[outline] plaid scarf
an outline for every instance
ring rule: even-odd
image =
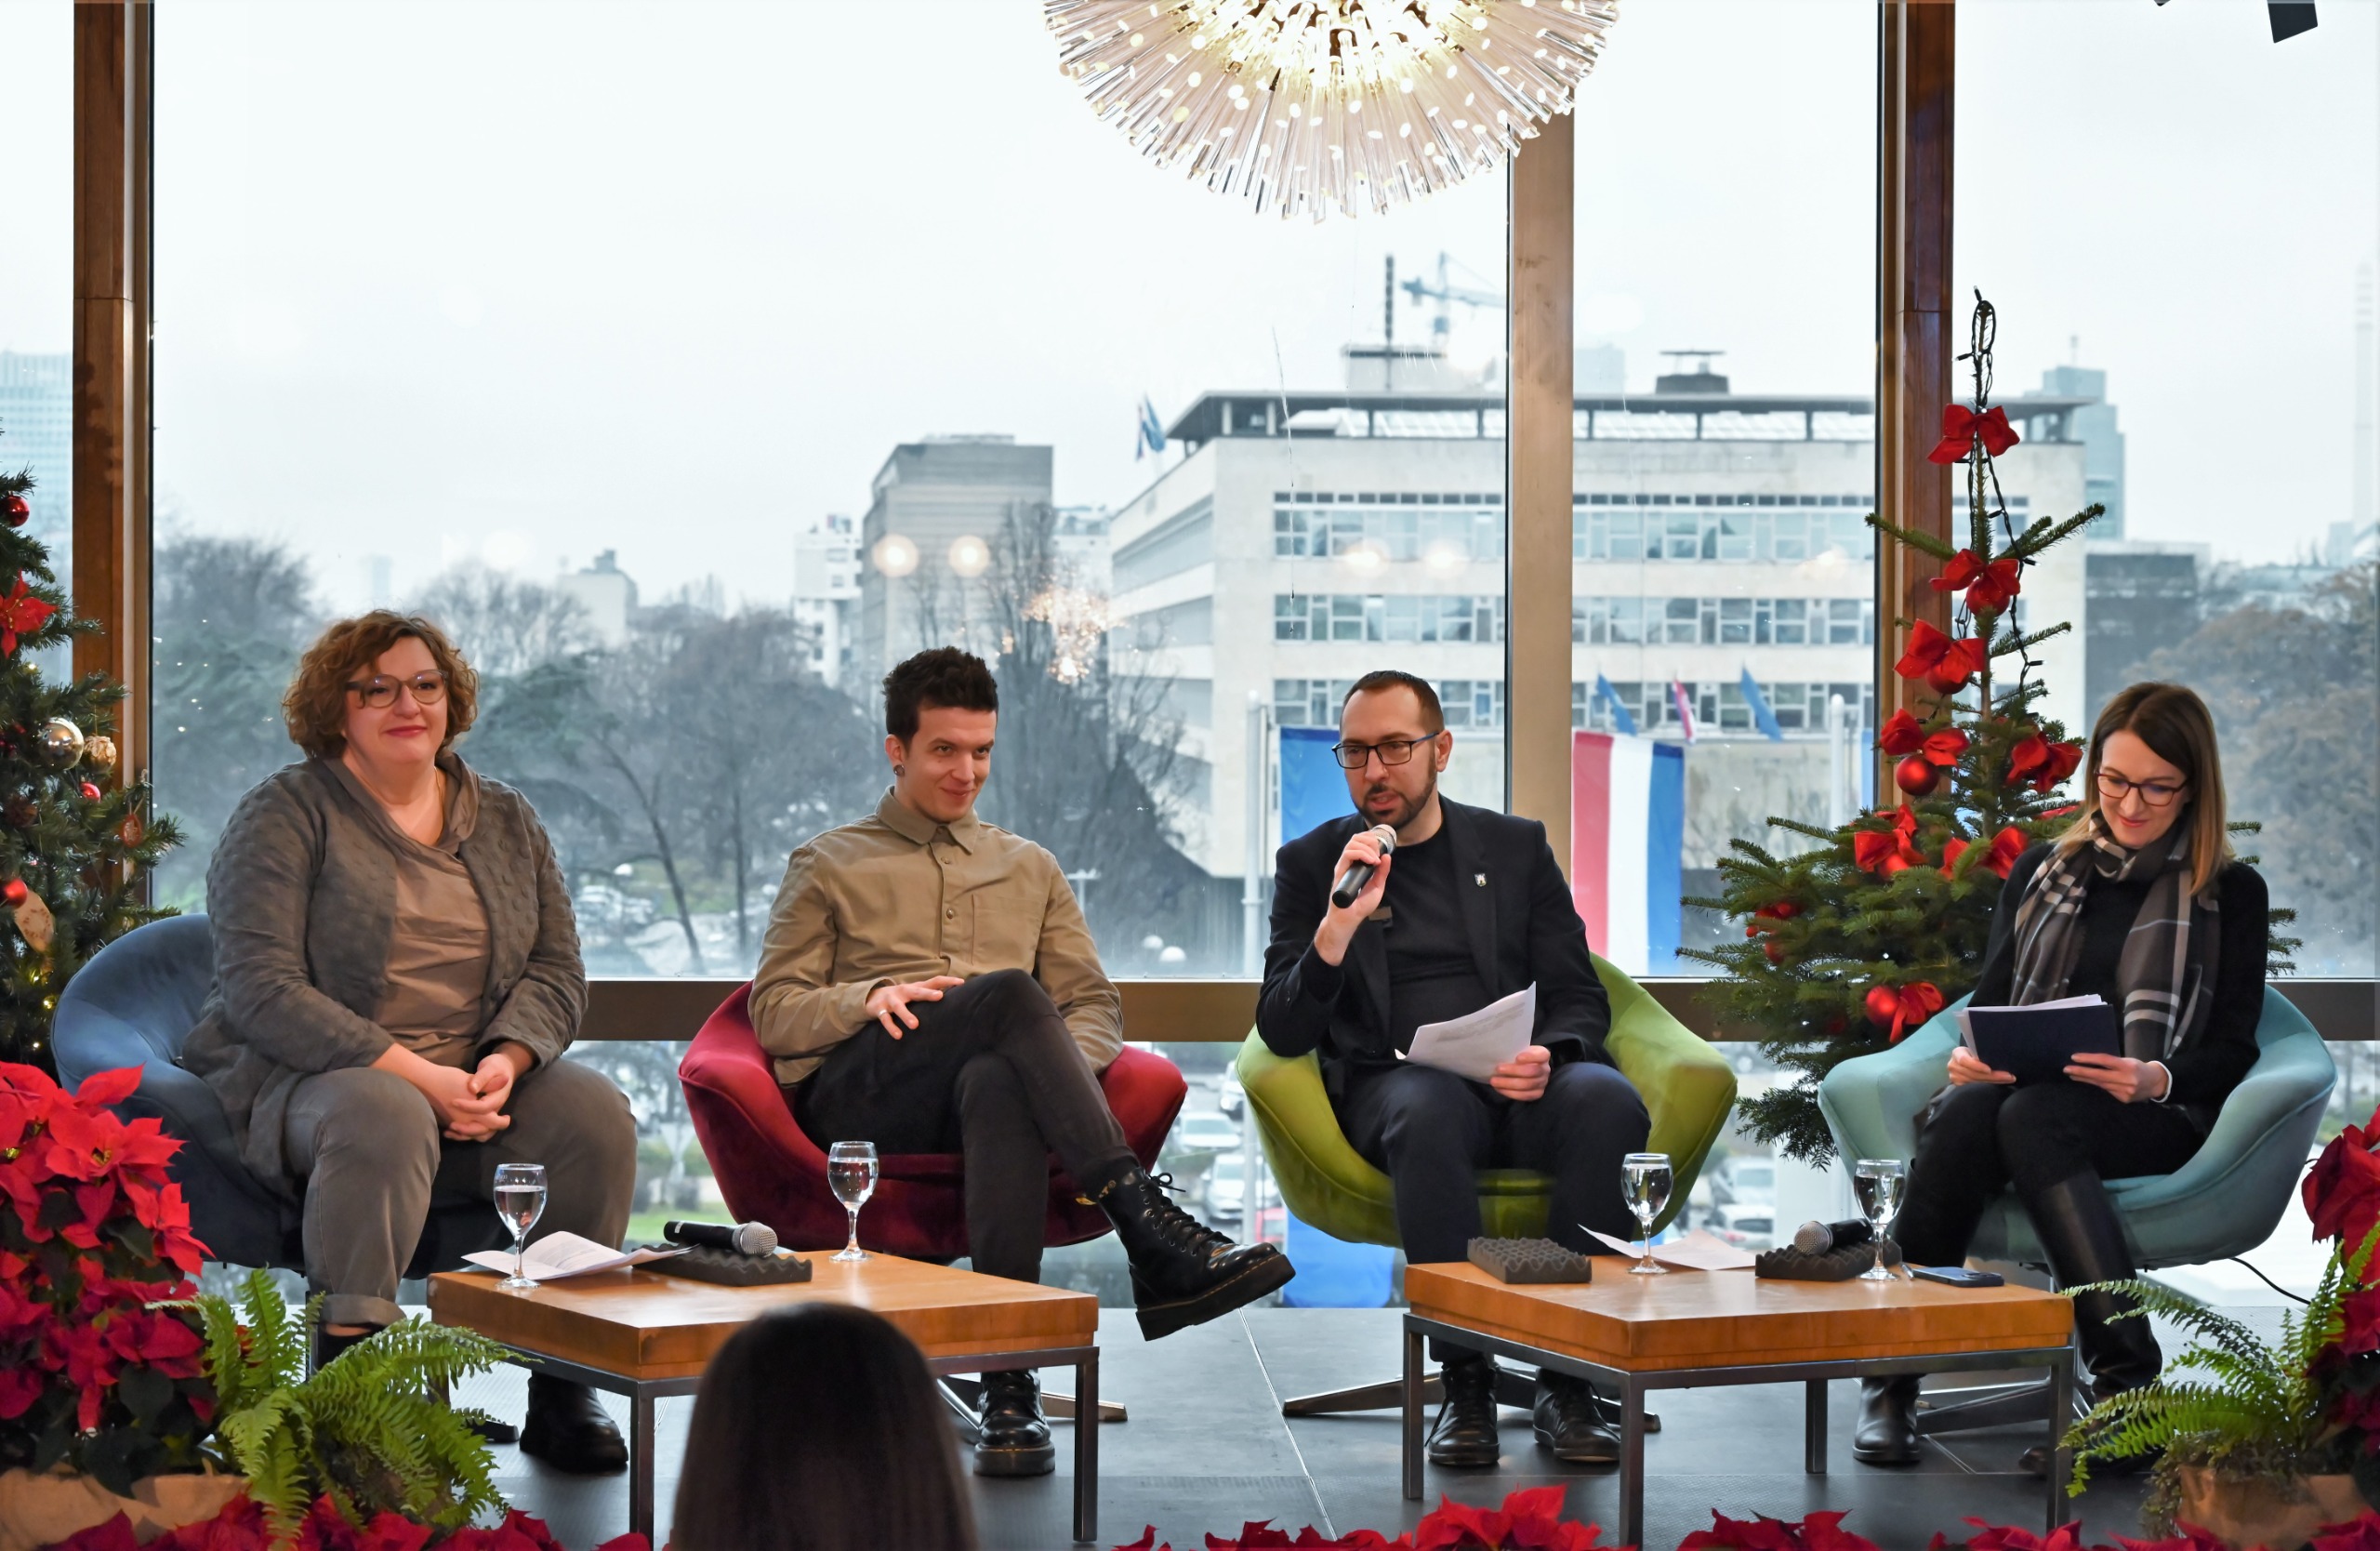
[[[2121,952],[2117,977],[2125,1054],[2140,1061],[2169,1057],[2202,1027],[2212,1008],[2207,991],[2215,979],[2218,933],[2211,918],[2217,908],[2213,898],[2196,902],[2188,895],[2189,852],[2188,831],[2179,819],[2162,841],[2134,852],[2114,842],[2102,815],[2094,813],[2089,842],[2045,859],[2017,908],[2012,1004],[2024,1005],[2065,997],[2082,941],[2078,914],[2094,877],[2116,883],[2146,877],[2149,888]]]

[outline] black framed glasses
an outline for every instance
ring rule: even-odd
[[[417,705],[433,705],[443,699],[447,686],[445,674],[432,669],[403,680],[380,674],[367,681],[348,683],[344,687],[357,695],[364,708],[384,709],[394,704],[400,688],[408,692]]]
[[[1399,765],[1409,762],[1417,747],[1434,742],[1438,734],[1432,734],[1421,737],[1399,740],[1386,740],[1375,745],[1343,741],[1331,747],[1331,751],[1341,767],[1352,771],[1362,769],[1375,753],[1384,765]]]
[[[2129,793],[2138,793],[2146,804],[2152,808],[2162,808],[2170,804],[2188,789],[2186,783],[2158,782],[2136,782],[2115,773],[2103,770],[2096,776],[2097,789],[2103,802],[2111,804],[2120,804]]]

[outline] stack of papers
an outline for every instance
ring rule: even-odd
[[[614,1269],[684,1253],[682,1249],[641,1248],[630,1251],[615,1250],[566,1231],[549,1234],[528,1246],[522,1263],[522,1273],[533,1280],[546,1281]],[[508,1277],[515,1271],[515,1255],[510,1250],[474,1253],[464,1256],[469,1263]]]
[[[1703,1229],[1695,1229],[1673,1240],[1654,1242],[1651,1257],[1659,1264],[1677,1269],[1715,1271],[1755,1268],[1757,1257]],[[1641,1240],[1630,1241],[1588,1229],[1598,1241],[1633,1259],[1642,1259]]]
[[[1513,1060],[1533,1041],[1536,1023],[1537,989],[1534,984],[1463,1017],[1418,1026],[1408,1051],[1399,1053],[1399,1058],[1444,1069],[1477,1082],[1488,1083],[1498,1067]]]

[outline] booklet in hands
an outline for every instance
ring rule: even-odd
[[[2122,1028],[2117,1008],[2094,995],[2021,1006],[1967,1007],[1957,1014],[1963,1041],[1983,1064],[2014,1076],[2019,1085],[2066,1080],[2064,1067],[2079,1054],[2121,1054]]]

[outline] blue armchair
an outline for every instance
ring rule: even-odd
[[[2207,1262],[2242,1253],[2264,1242],[2280,1221],[2306,1167],[2309,1148],[2335,1080],[2335,1068],[2320,1034],[2288,1000],[2269,986],[2256,1035],[2260,1056],[2224,1105],[2201,1150],[2176,1173],[2107,1181],[2137,1266],[2143,1270]],[[1915,1119],[1945,1080],[1949,1054],[1959,1040],[1953,1015],[1964,997],[1890,1050],[1844,1062],[1820,1082],[1819,1104],[1842,1158],[1911,1158],[1915,1146]],[[1971,1249],[1980,1258],[2043,1266],[2047,1258],[2013,1192],[1986,1213]],[[2004,1399],[1969,1407],[1961,1421],[1943,1412],[1920,1414],[1919,1431],[1934,1433],[2016,1419]]]
[[[199,1016],[214,978],[209,919],[202,914],[168,918],[141,926],[103,948],[72,979],[55,1009],[52,1042],[60,1079],[71,1087],[94,1071],[141,1066],[140,1087],[119,1108],[126,1118],[153,1117],[183,1145],[168,1167],[191,1205],[192,1231],[215,1260],[244,1266],[303,1268],[299,1203],[253,1176],[238,1155],[230,1123],[212,1090],[177,1064],[182,1042]],[[492,1211],[477,1203],[433,1208],[407,1274],[416,1276],[459,1264],[465,1253],[495,1247],[506,1238]]]

